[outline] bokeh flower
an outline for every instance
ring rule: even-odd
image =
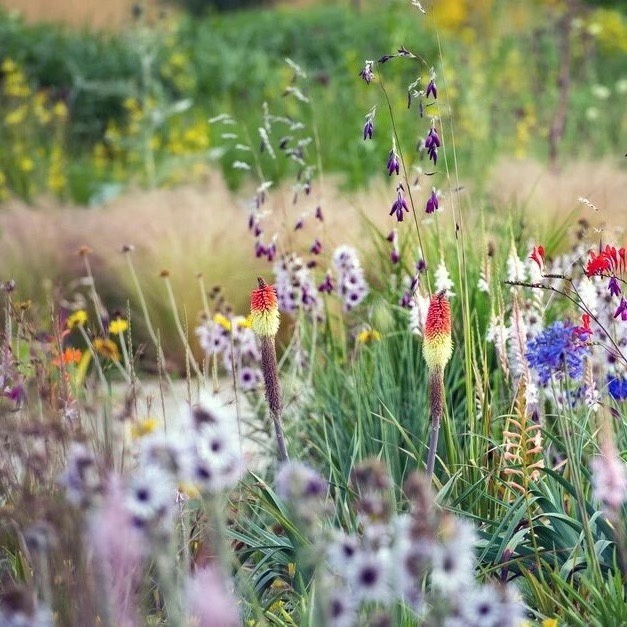
[[[589,346],[581,339],[576,331],[576,327],[562,321],[557,321],[548,326],[535,337],[528,341],[526,356],[530,366],[537,372],[542,385],[546,385],[553,376],[559,379],[567,376],[574,381],[582,377],[584,369],[584,361],[589,352]]]

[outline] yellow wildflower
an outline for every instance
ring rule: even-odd
[[[157,420],[153,418],[146,418],[142,420],[131,426],[131,434],[133,438],[140,438],[145,436],[153,432],[157,428],[158,424]]]
[[[184,482],[179,485],[179,490],[189,498],[192,499],[199,499],[201,495],[199,491],[193,483],[189,482]]]
[[[549,619],[544,619],[542,622],[542,627],[558,627],[558,620],[555,618],[551,618]]]
[[[220,313],[216,313],[213,318],[213,322],[223,327],[226,331],[231,331],[231,323],[227,317]]]
[[[93,343],[93,346],[97,353],[106,359],[109,359],[115,361],[119,361],[120,357],[118,346],[111,339],[107,338],[96,338]]]
[[[21,171],[27,173],[33,171],[35,165],[33,160],[29,157],[24,156],[20,160],[18,164]]]
[[[377,330],[367,328],[362,330],[357,336],[356,339],[357,343],[362,344],[369,344],[373,342],[381,340],[381,335]]]
[[[241,328],[251,328],[252,326],[252,318],[250,314],[248,316],[244,317],[243,316],[239,317],[236,321],[236,325]]]
[[[72,329],[78,325],[83,326],[87,322],[88,318],[87,312],[81,309],[74,312],[67,318],[66,325],[68,329]]]
[[[5,74],[11,74],[17,70],[17,65],[11,58],[5,58],[0,66],[0,70]]]
[[[53,108],[53,113],[55,117],[61,120],[65,120],[68,115],[68,109],[66,104],[62,101],[58,101]]]
[[[109,325],[109,333],[115,335],[126,332],[129,326],[128,321],[122,318],[117,318],[111,321]]]
[[[21,105],[7,114],[5,117],[5,124],[8,126],[17,126],[23,123],[26,118],[28,111],[27,105]]]

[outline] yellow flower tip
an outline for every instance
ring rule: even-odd
[[[88,318],[87,312],[81,309],[74,312],[67,317],[66,323],[66,327],[70,330],[77,326],[83,326],[87,322]]]
[[[126,332],[128,329],[129,325],[128,321],[122,318],[116,318],[110,322],[109,327],[109,334],[115,335]]]
[[[542,627],[558,627],[558,620],[555,618],[547,618],[549,619],[544,619],[542,622]]]
[[[93,343],[93,347],[97,353],[106,359],[109,359],[113,361],[119,361],[120,357],[118,346],[111,339],[107,338],[96,338]]]
[[[145,418],[131,426],[131,433],[132,437],[136,439],[141,438],[155,431],[158,425],[157,419],[151,418]]]
[[[256,335],[263,337],[274,337],[277,333],[279,328],[280,320],[276,290],[274,286],[267,285],[263,279],[259,278],[258,281],[259,287],[252,292],[251,297],[251,326]]]
[[[83,257],[91,253],[92,251],[87,245],[82,245],[79,249],[78,251],[78,255],[82,257]]]
[[[377,330],[371,329],[364,329],[357,335],[356,339],[357,343],[362,344],[367,344],[382,340],[381,339],[381,334]]]
[[[224,329],[230,332],[232,327],[230,320],[226,316],[221,313],[216,313],[213,317],[213,322],[224,328]]]
[[[236,324],[239,328],[251,328],[252,326],[252,317],[249,313],[249,315],[245,317],[241,317],[237,319]]]
[[[179,485],[179,490],[190,499],[199,499],[201,496],[200,492],[194,484],[190,482],[184,482]]]

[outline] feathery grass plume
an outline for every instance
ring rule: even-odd
[[[430,396],[429,402],[430,408],[430,433],[426,472],[430,478],[433,473],[439,428],[444,406],[444,369],[452,354],[451,320],[450,305],[444,291],[431,296],[424,329],[423,356],[429,370]]]
[[[272,415],[279,452],[280,461],[284,462],[288,459],[283,430],[281,425],[282,399],[278,373],[275,344],[275,337],[279,327],[279,313],[276,289],[265,282],[263,278],[258,277],[258,288],[251,293],[251,324],[253,330],[260,340],[262,368],[266,391],[266,399]]]

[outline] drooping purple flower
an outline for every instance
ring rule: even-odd
[[[627,321],[627,300],[622,296],[620,303],[614,314],[614,318],[620,317],[622,321]]]
[[[397,187],[397,197],[391,208],[389,215],[395,214],[395,216],[398,222],[402,222],[404,218],[404,212],[409,212],[408,206],[404,197],[404,187],[400,182]]]
[[[437,100],[437,87],[435,83],[435,80],[432,78],[429,83],[426,90],[426,95],[427,99],[431,94],[435,100],[436,98]]]
[[[424,145],[429,157],[429,159],[433,161],[435,166],[437,163],[438,153],[438,149],[441,145],[441,141],[435,127],[432,126],[425,140]]]
[[[313,254],[318,255],[321,253],[322,249],[322,244],[318,238],[316,238],[309,251]]]
[[[424,259],[420,259],[416,264],[416,268],[419,273],[426,271],[427,267],[426,261]]]
[[[302,217],[300,217],[296,223],[294,227],[294,231],[296,231],[302,229],[304,226],[304,218]]]
[[[609,281],[608,288],[609,291],[612,296],[617,296],[621,294],[621,290],[619,282],[616,276],[612,276]]]
[[[324,221],[323,213],[321,207],[319,206],[317,206],[315,212],[315,218],[322,222]]]
[[[427,201],[425,210],[427,214],[434,213],[439,207],[439,203],[437,193],[435,189],[436,188],[432,188],[431,194]]]
[[[374,130],[374,119],[376,112],[376,105],[365,115],[365,122],[363,130],[363,138],[364,140],[368,139],[372,139],[373,134]]]
[[[400,171],[400,164],[398,156],[394,147],[390,151],[388,158],[387,165],[388,174],[391,176],[394,172],[398,175]]]
[[[326,293],[328,294],[332,293],[335,287],[331,273],[327,271],[324,281],[318,286],[318,291],[322,293]]]
[[[374,76],[373,71],[373,60],[366,60],[363,68],[358,75],[369,85]]]

